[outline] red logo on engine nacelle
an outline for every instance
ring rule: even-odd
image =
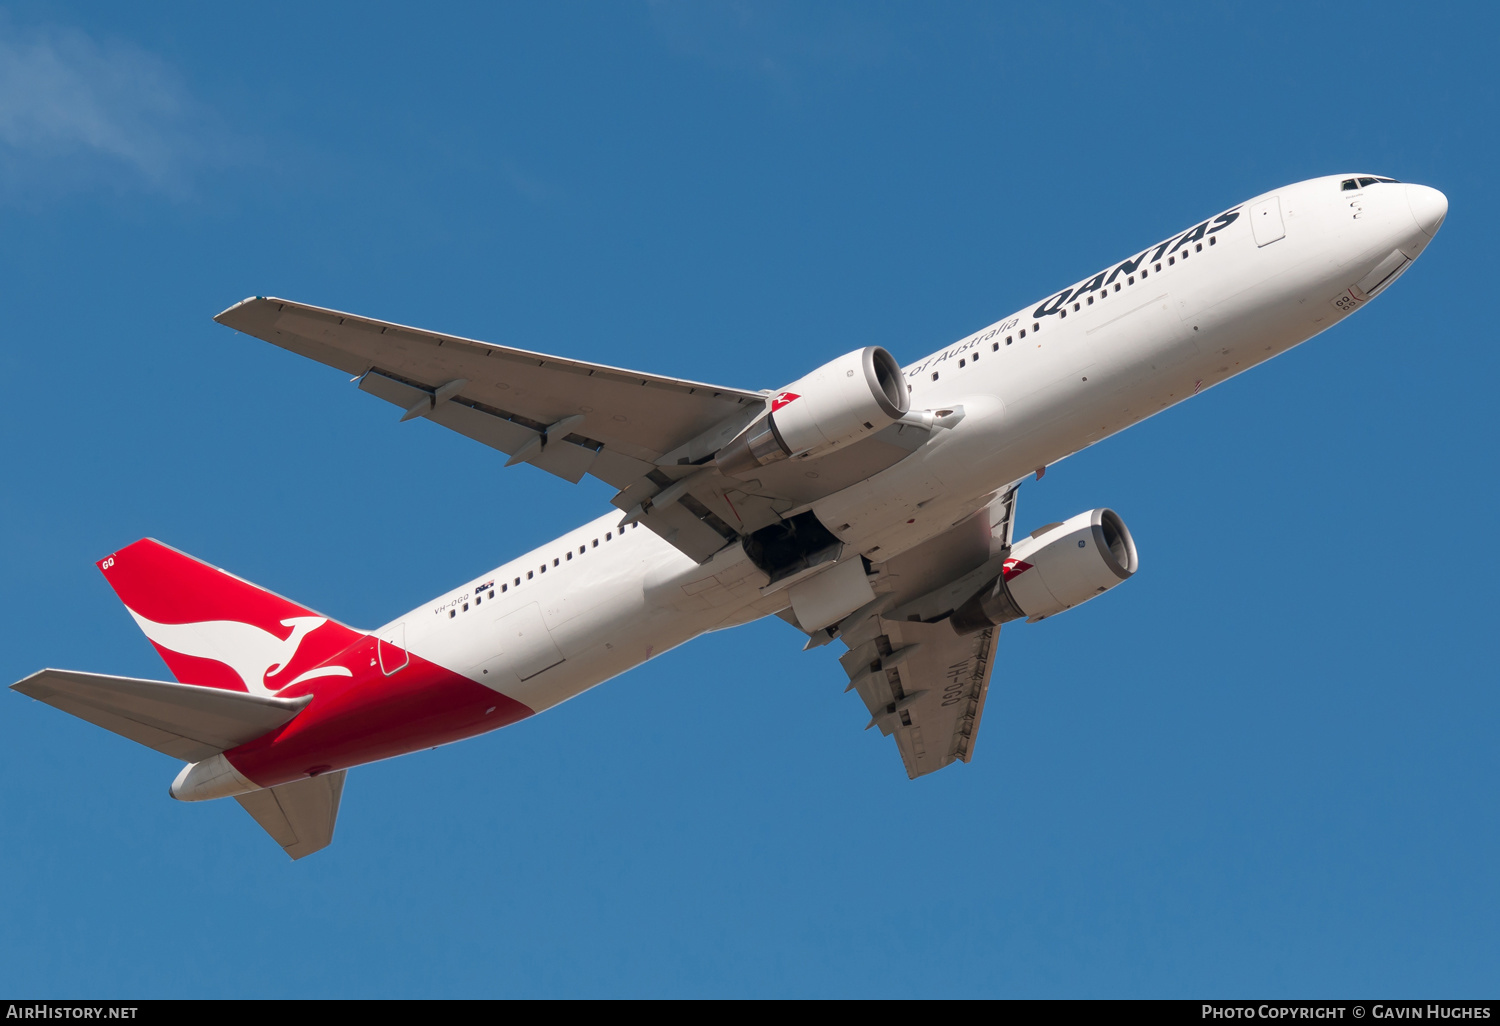
[[[784,391],[771,398],[771,412],[775,412],[799,398],[800,394]]]
[[[1011,579],[1027,570],[1031,569],[1033,565],[1022,560],[1014,558],[1008,558],[1003,562],[1002,571],[1003,577],[1007,580]]]

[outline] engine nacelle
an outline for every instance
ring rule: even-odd
[[[771,462],[796,456],[819,455],[839,449],[878,431],[906,415],[910,407],[910,391],[898,363],[886,349],[872,346],[843,355],[783,388],[771,399],[770,410],[715,455],[718,470],[732,476],[746,475]]]
[[[1089,510],[1058,524],[1049,525],[1014,544],[1001,574],[959,607],[951,617],[952,627],[961,635],[1023,617],[1033,621],[1070,609],[1112,588],[1136,573],[1139,563],[1134,541],[1121,518],[1110,509]]]

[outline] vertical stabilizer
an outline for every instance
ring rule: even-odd
[[[348,668],[322,665],[364,635],[322,615],[151,539],[143,539],[99,561],[98,567],[179,682],[262,695],[274,695],[289,686],[322,676],[350,676]]]

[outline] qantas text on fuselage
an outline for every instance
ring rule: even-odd
[[[1051,617],[1114,588],[1140,567],[1134,539],[1117,513],[1102,507],[1023,533],[1014,531],[1019,483],[1030,474],[1315,336],[1382,293],[1424,250],[1447,216],[1439,191],[1372,175],[1337,175],[1297,183],[1235,205],[904,368],[879,346],[851,351],[776,389],[740,390],[548,356],[260,296],[220,313],[219,322],[357,376],[360,389],[400,408],[402,420],[429,420],[567,481],[592,475],[617,488],[611,512],[370,631],[348,626],[147,538],[106,556],[98,566],[176,678],[173,682],[47,669],[13,688],[184,761],[170,792],[185,801],[234,796],[294,859],[329,844],[349,767],[477,735],[545,710],[702,633],[776,614],[802,633],[805,649],[840,643],[840,677],[915,777],[973,757],[1002,623]]]
[[[1151,262],[1160,262],[1164,255],[1173,260],[1176,250],[1186,244],[1194,243],[1232,224],[1240,216],[1238,207],[1225,212],[1159,244],[1143,251],[1135,257],[1108,268],[1043,302],[1032,311],[1030,316],[1037,321],[1049,317],[1066,318],[1068,301],[1087,299],[1087,294],[1107,288],[1123,275],[1127,281],[1145,265],[1144,272],[1148,275]],[[963,340],[959,343],[904,369],[907,375],[918,374],[967,351],[1005,332],[1019,329],[1023,318],[1018,315]],[[1033,332],[1039,327],[1039,323],[1033,323]]]

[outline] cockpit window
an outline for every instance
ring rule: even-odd
[[[1355,191],[1377,183],[1400,184],[1398,180],[1391,178],[1367,176],[1367,177],[1354,178],[1343,180],[1341,184],[1341,191]]]

